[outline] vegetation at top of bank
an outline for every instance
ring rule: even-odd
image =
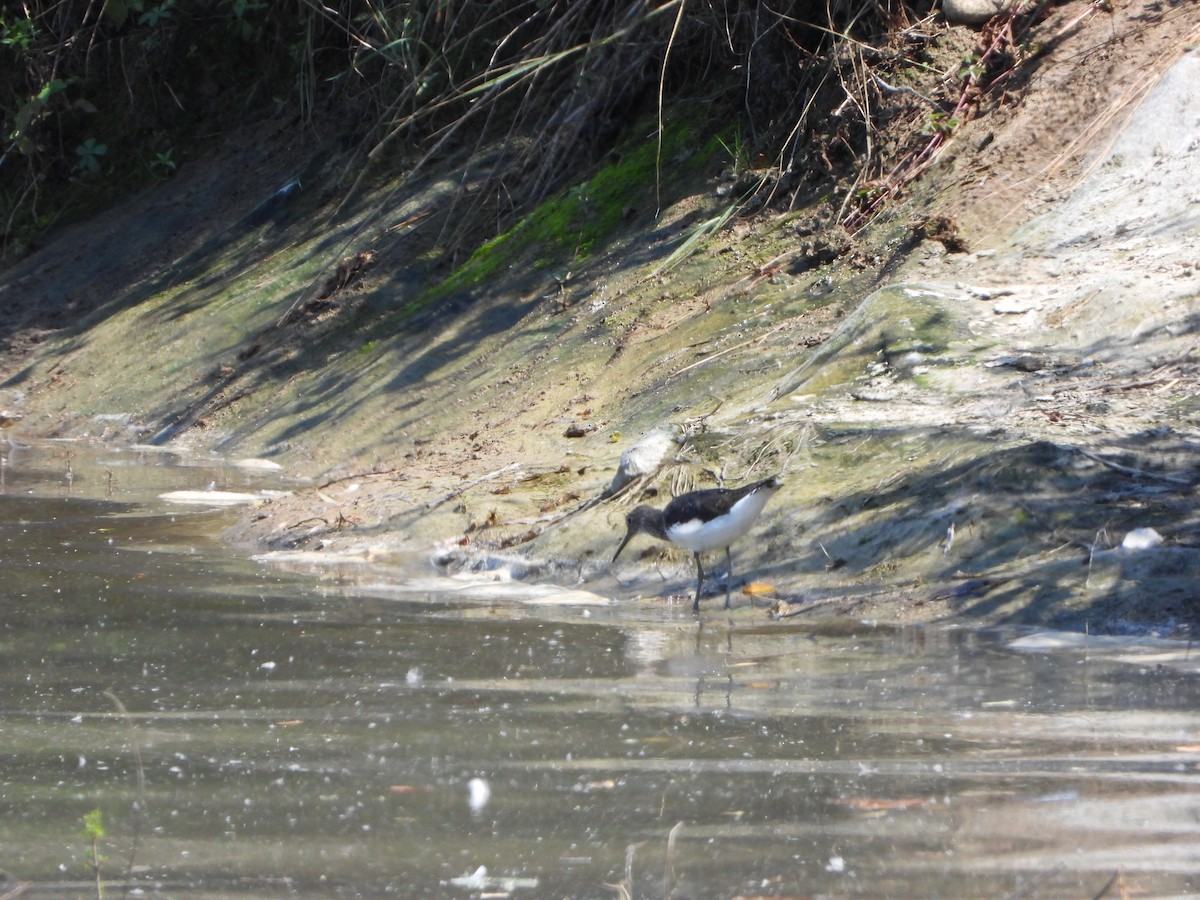
[[[558,192],[591,176],[637,121],[657,121],[642,138],[656,149],[655,181],[671,172],[661,144],[681,110],[702,110],[711,122],[710,134],[738,132],[736,155],[749,178],[739,195],[750,205],[794,205],[831,182],[844,182],[845,208],[867,208],[878,192],[871,187],[908,148],[879,139],[891,122],[930,123],[936,137],[961,110],[961,87],[963,71],[939,71],[927,54],[937,36],[927,0],[831,0],[776,7],[754,0],[633,0],[611,3],[408,0],[318,2],[314,0],[30,0],[0,12],[0,195],[5,216],[3,256],[19,255],[54,225],[80,216],[154,179],[168,176],[227,131],[259,116],[282,112],[343,133],[345,193],[366,178],[386,178],[488,146],[501,147],[492,166],[459,197],[452,219],[460,230],[473,229],[467,253]]]

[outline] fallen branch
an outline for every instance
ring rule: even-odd
[[[440,498],[426,503],[426,509],[431,510],[436,508],[477,486],[492,480],[506,473],[520,468],[520,463],[513,463],[494,471],[480,478],[459,487]]]
[[[773,619],[782,619],[804,614],[816,609],[832,605],[843,604],[848,604],[847,609],[859,604],[873,596],[879,596],[895,592],[890,590],[875,592],[857,597],[840,596],[807,601],[802,604],[794,604],[786,600],[778,600],[768,610],[768,615]]]
[[[794,604],[786,600],[778,600],[768,611],[772,619],[788,618],[804,614],[823,607],[845,604],[843,612],[872,599],[894,597],[904,591],[920,587],[916,580],[854,596],[845,595],[818,599]],[[990,570],[986,575],[971,574],[955,575],[959,583],[937,587],[924,596],[912,601],[916,606],[927,602],[951,602],[986,592],[1000,584],[1015,578],[1017,574],[999,575]]]
[[[133,719],[120,699],[110,688],[101,692],[115,707],[125,723],[129,736],[129,741],[135,765],[136,804],[137,815],[134,820],[134,829],[126,869],[126,877],[131,876],[134,870],[136,856],[139,846],[142,826],[146,813],[145,772],[140,747],[140,739]],[[99,871],[97,867],[97,882],[99,885]]]
[[[1191,487],[1195,484],[1193,479],[1151,472],[1124,465],[1105,458],[1095,453],[1086,450],[1080,447],[1067,447],[1071,450],[1120,474],[1136,478],[1153,478],[1186,487]]]
[[[780,330],[785,326],[779,325],[763,334],[739,343],[705,357],[673,373],[671,377],[677,377],[692,369],[709,362],[729,353],[753,344],[760,343]]]
[[[387,469],[363,473],[356,473],[335,478],[327,481],[320,485],[316,490],[322,490],[332,485],[351,480],[378,477],[393,474],[400,471],[400,467],[396,467]]]

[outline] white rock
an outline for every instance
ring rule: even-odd
[[[1015,4],[1015,0],[943,0],[943,13],[948,22],[958,24],[979,25],[1010,8]]]
[[[1122,542],[1122,549],[1132,551],[1151,549],[1163,543],[1164,539],[1155,529],[1147,527],[1141,527],[1132,530],[1126,534]]]
[[[639,476],[653,473],[661,466],[668,455],[674,451],[676,442],[672,434],[664,430],[655,430],[646,435],[624,452],[621,457],[617,472],[608,490],[608,494],[613,494],[627,483]]]

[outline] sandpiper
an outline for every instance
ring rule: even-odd
[[[749,531],[769,499],[783,485],[776,476],[733,489],[706,489],[683,494],[675,498],[661,511],[645,505],[637,507],[626,515],[627,533],[613,557],[613,563],[633,536],[642,532],[685,548],[693,553],[697,572],[697,583],[693,611],[698,611],[704,573],[700,553],[725,548],[729,573],[726,583],[726,609],[730,608],[730,583],[732,579],[732,565],[730,545]]]
[[[11,446],[12,442],[8,437],[8,430],[14,425],[20,422],[24,419],[24,414],[6,409],[0,409],[0,444],[7,444]],[[4,896],[0,893],[0,897]]]

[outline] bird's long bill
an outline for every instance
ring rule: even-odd
[[[636,532],[632,529],[629,529],[613,557],[611,562],[615,562],[622,551]]]

